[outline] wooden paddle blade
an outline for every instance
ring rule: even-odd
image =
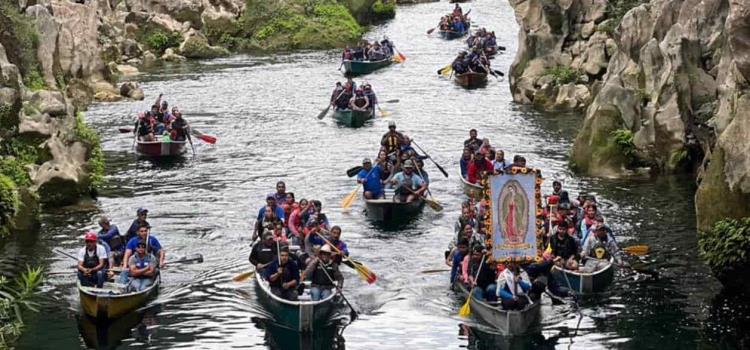
[[[397,103],[401,100],[397,99],[391,99],[393,100],[388,100],[383,103]]]
[[[359,190],[359,186],[358,186],[344,198],[342,202],[342,208],[344,209],[348,209],[356,198],[358,194]]]
[[[406,59],[406,58],[402,53],[401,55],[400,51],[396,57],[398,57],[400,61],[400,62],[404,62]]]
[[[348,177],[352,177],[358,174],[363,168],[363,167],[358,165],[347,170],[346,173]]]
[[[459,312],[459,316],[465,318],[470,316],[471,314],[470,301],[471,301],[472,293],[470,293],[464,305],[460,308]]]
[[[127,128],[123,127],[118,129],[120,133],[129,133],[133,132],[133,128]]]
[[[639,256],[646,255],[649,251],[649,247],[646,245],[633,245],[635,246],[631,246],[623,248],[623,252],[624,251],[630,254]]]
[[[436,28],[432,28],[428,30],[427,33],[428,35],[434,32]]]
[[[427,199],[426,197],[425,201],[431,209],[438,212],[443,210],[444,209],[442,205],[440,203],[433,199]]]
[[[331,105],[329,104],[325,109],[321,111],[321,112],[317,117],[317,119],[321,120],[327,115],[329,110],[330,110]]]
[[[385,118],[386,117],[390,115],[390,113],[384,110],[378,106],[379,112],[380,110],[381,117]]]
[[[501,51],[506,50],[506,47],[502,46],[499,46],[497,47],[499,51],[500,49]]]
[[[238,275],[232,278],[234,279],[231,279],[235,282],[243,282],[254,276],[255,272],[256,271],[248,271],[250,272],[245,272]]]

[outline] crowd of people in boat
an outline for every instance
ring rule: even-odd
[[[463,33],[469,30],[471,24],[470,20],[468,16],[468,11],[465,15],[462,9],[459,4],[456,4],[452,12],[442,17],[439,22],[438,28],[442,31],[451,31],[461,33]]]
[[[339,226],[332,226],[322,208],[322,202],[314,199],[302,199],[296,201],[294,193],[286,191],[286,184],[280,180],[276,185],[276,192],[266,195],[266,204],[259,209],[253,235],[253,241],[260,237],[260,242],[254,245],[249,257],[250,262],[256,267],[256,271],[268,281],[272,293],[281,298],[292,301],[298,300],[304,289],[304,280],[311,280],[310,297],[313,301],[325,299],[343,286],[344,279],[339,269],[340,263],[351,264],[347,259],[349,252],[347,245],[341,238],[342,230]]]
[[[473,49],[477,48],[487,56],[492,56],[497,52],[498,48],[496,36],[494,31],[487,31],[486,28],[482,27],[468,37],[466,41],[468,48],[473,50]]]
[[[363,185],[363,196],[367,199],[386,199],[386,190],[393,190],[392,199],[397,202],[409,203],[417,200],[425,194],[429,187],[429,175],[424,167],[425,156],[419,155],[412,146],[412,140],[403,133],[396,130],[396,125],[394,121],[390,121],[388,125],[389,130],[381,137],[380,148],[374,162],[369,158],[363,159],[362,168],[357,175],[356,182]]]
[[[181,111],[175,106],[173,106],[170,113],[169,105],[167,101],[162,101],[162,94],[160,94],[155,102],[151,107],[151,110],[140,113],[136,122],[134,132],[136,133],[139,140],[147,142],[160,140],[165,141],[183,141],[187,139],[189,130],[189,126],[187,122],[183,117]]]
[[[480,198],[471,198],[463,203],[461,214],[456,223],[456,234],[446,253],[446,262],[451,268],[451,282],[467,284],[474,289],[474,297],[480,300],[500,301],[506,309],[522,309],[546,288],[555,295],[562,297],[570,294],[570,285],[567,277],[551,267],[556,266],[560,269],[589,273],[601,270],[609,264],[611,259],[619,259],[620,250],[611,229],[606,224],[595,197],[583,193],[574,201],[563,188],[560,181],[553,181],[553,193],[546,197],[546,204],[543,211],[545,236],[543,244],[546,248],[541,261],[529,264],[497,264],[483,259],[488,253],[486,232],[490,231],[483,219],[491,207]],[[470,183],[476,183],[485,176],[507,173],[515,168],[526,168],[526,159],[518,154],[509,165],[505,160],[503,150],[494,150],[487,139],[480,139],[473,128],[464,144],[464,154],[461,160],[461,173]],[[521,266],[530,280],[525,281],[519,273]],[[486,264],[486,269],[479,271],[479,262]],[[543,275],[539,283],[530,283]]]
[[[458,55],[453,61],[451,65],[452,70],[457,74],[474,73],[492,74],[490,59],[486,54],[483,48],[476,46],[468,51],[461,50]]]
[[[330,99],[330,103],[337,110],[368,111],[372,111],[378,103],[377,97],[370,83],[366,82],[362,84],[358,87],[351,77],[348,77],[345,83],[337,82],[331,95]]]
[[[363,40],[357,45],[353,47],[346,46],[342,54],[342,61],[380,61],[392,57],[395,52],[395,46],[386,36],[380,41],[374,40],[376,41],[371,42],[367,40]]]
[[[165,257],[166,253],[159,241],[151,232],[151,227],[147,220],[148,210],[140,207],[136,212],[136,218],[123,236],[116,225],[112,224],[109,218],[105,216],[100,217],[98,223],[101,229],[98,233],[94,231],[88,231],[84,236],[84,246],[79,251],[77,257],[78,262],[77,269],[78,278],[82,286],[102,288],[105,282],[118,282],[114,285],[123,292],[135,292],[144,290],[153,284],[159,270],[165,268]]]

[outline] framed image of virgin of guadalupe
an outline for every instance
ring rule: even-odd
[[[492,254],[495,261],[532,261],[541,253],[543,226],[538,219],[541,215],[540,190],[541,178],[538,172],[532,169],[520,168],[515,168],[509,173],[491,176],[488,182],[491,211]]]

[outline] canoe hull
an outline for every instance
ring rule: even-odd
[[[484,193],[484,189],[480,186],[471,183],[466,180],[459,172],[459,177],[461,180],[463,191],[467,196],[471,198],[478,199],[482,198]]]
[[[474,317],[491,326],[504,335],[519,335],[527,333],[531,328],[539,322],[541,314],[541,302],[537,301],[533,304],[527,306],[525,309],[516,311],[507,311],[478,300],[472,298],[470,304],[471,312]],[[469,292],[463,284],[458,282],[453,285],[455,291],[461,295],[464,300],[468,297]]]
[[[136,147],[136,151],[139,155],[149,157],[170,157],[179,156],[185,153],[187,142],[185,141],[172,141],[168,142],[156,141],[150,142],[138,141]]]
[[[345,60],[343,63],[346,75],[361,75],[370,73],[382,68],[389,66],[392,62],[390,57],[383,60],[377,61],[357,61]]]
[[[118,294],[98,294],[94,292],[89,288],[81,286],[79,281],[78,287],[81,307],[84,313],[91,317],[99,319],[115,319],[127,314],[145,305],[149,298],[158,291],[161,278],[157,277],[154,283],[148,288],[140,292],[117,295]]]
[[[366,212],[369,219],[376,221],[381,221],[385,222],[403,220],[413,217],[421,212],[425,204],[423,200],[419,200],[408,203],[401,203],[392,201],[392,200],[381,199],[379,200],[365,200],[366,208]]]
[[[441,30],[439,32],[440,37],[446,40],[452,40],[464,37],[468,32],[469,31],[458,32],[449,30],[445,31]]]
[[[360,127],[364,125],[367,121],[373,119],[374,115],[372,109],[365,111],[341,110],[334,110],[334,119],[338,122],[349,127]]]
[[[461,86],[467,88],[472,88],[481,87],[487,84],[487,73],[465,73],[463,74],[456,74],[455,79],[456,83]]]
[[[554,266],[552,271],[562,274],[564,279],[567,278],[567,280],[559,281],[563,286],[567,286],[570,282],[570,288],[582,295],[600,293],[605,291],[613,282],[615,269],[614,268],[613,260],[610,260],[608,265],[604,268],[594,273],[583,273],[560,269],[556,266]]]
[[[309,301],[294,302],[285,300],[273,295],[267,282],[262,280],[261,274],[256,274],[256,289],[258,298],[261,305],[272,315],[274,324],[298,332],[312,332],[316,329],[324,328],[330,324],[335,311],[338,307],[340,303],[340,298],[337,294],[333,294],[328,298],[317,302]]]

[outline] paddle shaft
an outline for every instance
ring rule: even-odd
[[[432,161],[434,165],[438,168],[445,177],[448,178],[448,174],[447,173],[438,163],[434,161],[430,155],[425,152],[414,140],[410,141],[421,151],[425,154],[425,156]]]
[[[189,133],[186,133],[187,137],[188,140],[192,151],[194,157],[195,155],[195,151],[191,136],[190,135]]]
[[[359,317],[357,312],[345,296],[341,288],[338,287],[337,283],[328,273],[325,268],[320,269],[324,272],[327,277],[334,285],[339,294],[343,297],[342,298],[349,307],[354,315],[354,319],[355,318]]]

